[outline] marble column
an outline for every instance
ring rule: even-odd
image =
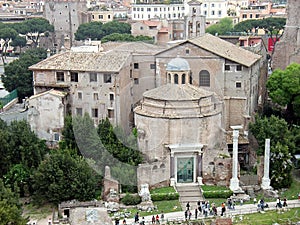
[[[175,171],[174,166],[175,166],[174,157],[174,152],[171,152],[170,159],[170,173],[171,171],[170,178],[170,186],[174,186],[176,185],[175,174],[174,175]]]
[[[262,183],[261,185],[262,189],[266,190],[267,189],[271,189],[272,187],[270,185],[269,171],[270,159],[270,139],[265,139],[265,146],[264,163],[264,175],[262,179]]]
[[[202,170],[202,157],[201,152],[199,152],[197,158],[197,164],[198,168],[197,173],[197,181],[199,185],[203,185]]]
[[[233,130],[233,154],[232,156],[233,160],[232,167],[232,177],[230,181],[230,189],[233,191],[238,191],[242,189],[239,187],[238,170],[238,144],[239,130],[242,129],[242,126],[231,126],[231,127]]]

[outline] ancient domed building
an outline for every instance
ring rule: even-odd
[[[230,166],[226,166],[228,169],[224,169],[225,165],[224,162],[219,162],[220,158],[219,156],[227,152],[223,121],[222,122],[223,103],[215,93],[190,84],[190,67],[188,61],[182,58],[178,57],[171,60],[166,66],[168,79],[168,83],[157,88],[145,92],[140,105],[135,108],[135,123],[138,130],[138,142],[140,151],[145,154],[148,162],[139,166],[138,173],[138,184],[147,183],[151,186],[161,185],[162,184],[191,183],[202,182],[202,180],[225,185],[228,180],[228,170]],[[216,171],[217,167],[214,165],[220,165],[219,171]]]

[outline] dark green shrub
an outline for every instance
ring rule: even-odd
[[[203,194],[205,198],[228,198],[234,193],[230,190],[220,190],[218,191],[203,191]]]
[[[140,203],[141,203],[141,197],[137,195],[131,195],[127,193],[124,197],[124,198],[121,199],[121,202],[125,205],[136,205]]]
[[[158,193],[160,194],[156,193],[158,194],[151,194],[151,200],[153,201],[157,201],[172,200],[178,200],[179,198],[179,194],[177,193]]]

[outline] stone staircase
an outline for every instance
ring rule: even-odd
[[[176,189],[179,195],[179,200],[181,204],[182,208],[183,211],[184,209],[185,211],[187,202],[189,202],[190,206],[190,209],[194,210],[197,206],[197,203],[200,199],[200,201],[204,200],[204,198],[200,190],[200,186],[197,184],[177,184],[176,187]]]

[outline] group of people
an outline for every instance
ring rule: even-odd
[[[153,224],[160,224],[160,220],[162,223],[164,220],[164,214],[162,211],[160,216],[157,214],[155,217],[153,214],[151,222]],[[139,214],[139,212],[137,212],[134,217],[134,220],[135,224],[144,225],[145,225],[145,219],[143,216],[142,219],[140,219]],[[125,223],[122,224],[126,224],[126,220]]]
[[[209,201],[200,201],[200,199],[197,203],[197,206],[194,210],[194,216],[196,220],[200,214],[205,216],[206,217],[209,215],[217,216],[217,208],[215,204],[213,202],[211,205]],[[192,210],[190,206],[190,205],[189,201],[186,205],[186,209],[184,213],[185,217],[185,220],[190,220],[192,217]]]
[[[276,209],[281,209],[283,207],[287,207],[287,200],[285,197],[283,200],[283,204],[280,198],[279,196],[276,201]]]

